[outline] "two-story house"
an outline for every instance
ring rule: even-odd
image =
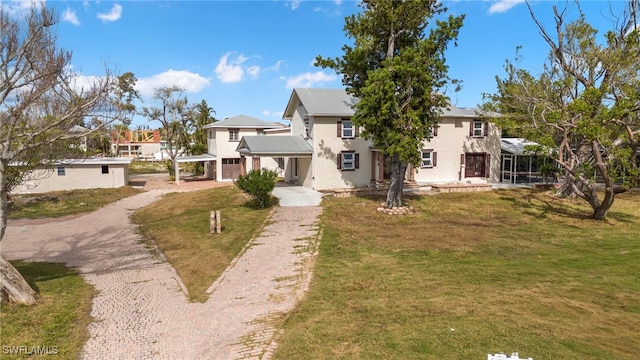
[[[236,151],[241,140],[245,137],[263,137],[269,134],[277,135],[283,132],[288,136],[289,130],[285,125],[261,120],[244,115],[232,116],[221,121],[209,124],[204,127],[207,131],[208,145],[208,153],[215,156],[215,160],[205,164],[213,169],[205,169],[209,176],[218,181],[232,180],[253,169],[266,168],[277,170],[280,164],[276,160],[264,155],[249,156],[251,161],[247,161],[247,157]]]
[[[318,190],[334,190],[366,187],[383,182],[388,177],[388,162],[378,149],[373,148],[372,143],[360,137],[360,130],[350,121],[354,113],[352,106],[355,100],[342,89],[309,89],[295,88],[284,111],[284,118],[291,121],[290,143],[286,147],[290,150],[296,149],[298,153],[282,151],[284,146],[276,144],[284,140],[265,137],[260,145],[260,151],[266,155],[283,157],[286,169],[285,180]],[[421,149],[415,149],[420,153],[422,161],[419,167],[407,169],[406,179],[420,184],[453,183],[483,183],[498,181],[500,154],[500,131],[492,124],[480,118],[473,109],[461,109],[452,105],[445,110],[429,141],[425,141]],[[253,138],[247,138],[237,149],[244,156],[259,156]],[[304,151],[304,143],[308,144],[309,150]]]
[[[363,188],[382,183],[388,176],[389,163],[378,149],[360,136],[360,130],[350,121],[354,113],[352,106],[355,100],[342,89],[319,89],[295,88],[292,93],[282,118],[291,121],[290,127],[260,120],[241,115],[208,125],[209,153],[216,155],[215,168],[215,180],[230,180],[252,169],[266,168],[278,171],[285,181],[318,190],[333,190]],[[492,124],[479,117],[473,109],[461,109],[451,105],[445,110],[429,141],[425,141],[420,149],[416,149],[422,159],[420,167],[407,169],[406,179],[420,185],[451,183],[473,183],[480,184],[498,181],[500,157],[500,131]]]

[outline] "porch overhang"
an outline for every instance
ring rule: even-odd
[[[180,163],[189,162],[195,162],[212,161],[217,160],[217,159],[216,155],[210,154],[203,154],[199,155],[181,156],[176,157],[176,162]]]
[[[312,157],[314,151],[306,140],[299,136],[244,136],[235,150],[243,156],[260,157]]]

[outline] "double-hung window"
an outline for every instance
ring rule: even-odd
[[[426,149],[421,151],[421,168],[431,168],[436,166],[437,154],[431,149]]]
[[[359,154],[352,151],[344,151],[338,154],[337,161],[338,169],[345,171],[355,170],[359,168]]]
[[[471,136],[474,137],[482,137],[486,136],[486,122],[478,120],[473,120],[472,125],[471,132]]]
[[[353,125],[351,121],[342,121],[342,138],[353,138],[354,136],[354,130]]]
[[[229,141],[239,141],[239,130],[235,129],[229,129]]]
[[[355,168],[355,153],[342,153],[342,169],[345,170],[354,170]]]

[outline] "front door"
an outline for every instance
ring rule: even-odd
[[[487,177],[487,170],[486,166],[487,160],[487,153],[466,153],[465,156],[465,178],[478,177]]]

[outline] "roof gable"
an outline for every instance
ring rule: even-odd
[[[356,99],[347,93],[345,89],[325,89],[303,88],[295,88],[285,110],[284,117],[290,119],[298,106],[298,102],[302,104],[306,110],[308,115],[315,116],[333,116],[350,117],[355,113],[352,107],[355,103]]]

